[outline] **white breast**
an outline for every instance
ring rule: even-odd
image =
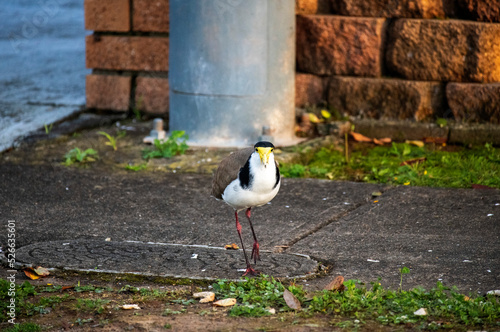
[[[222,196],[224,201],[238,211],[251,207],[261,206],[272,200],[278,192],[280,187],[280,182],[276,186],[276,168],[274,167],[275,163],[273,154],[270,155],[269,162],[266,168],[261,162],[258,154],[253,153],[250,159],[250,172],[253,176],[252,181],[249,187],[245,189],[241,187],[240,182],[238,178],[232,181],[226,188]]]

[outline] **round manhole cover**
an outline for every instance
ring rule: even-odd
[[[16,258],[22,263],[38,265],[48,268],[57,268],[73,270],[119,273],[133,273],[142,275],[197,279],[238,279],[243,273],[246,266],[243,255],[242,250],[226,250],[222,248],[205,246],[134,242],[121,242],[85,240],[70,240],[66,241],[54,241],[38,243],[19,248],[16,252]],[[288,278],[298,278],[312,275],[316,273],[318,263],[304,255],[284,253],[274,253],[261,251],[261,259],[254,267],[261,273],[275,277]]]

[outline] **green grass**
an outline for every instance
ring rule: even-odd
[[[33,303],[30,299],[34,296],[38,294],[34,286],[27,281],[21,284],[15,285],[15,292],[13,292],[8,281],[4,279],[0,279],[0,321],[4,322],[11,318],[7,315],[8,311],[7,305],[10,301],[11,295],[14,295],[15,301],[15,314],[16,318],[22,315],[27,316],[31,316],[35,314],[43,314],[48,312],[49,308],[54,308],[58,304],[69,299],[69,294],[40,297],[37,302]],[[40,292],[52,292],[57,290],[61,287],[55,287],[54,290],[49,287],[43,287]]]
[[[336,314],[362,321],[369,319],[375,320],[384,325],[407,323],[417,324],[421,327],[428,328],[437,320],[444,320],[449,322],[450,327],[455,324],[470,326],[500,326],[500,303],[498,299],[492,296],[472,298],[460,294],[456,288],[447,288],[438,281],[437,286],[428,291],[422,288],[415,288],[408,291],[395,291],[383,289],[379,283],[373,282],[370,288],[356,280],[349,280],[344,283],[347,289],[343,292],[323,291],[313,297],[307,309],[314,312],[322,312]],[[428,316],[418,316],[413,313],[421,308],[427,308]]]
[[[153,158],[170,158],[174,156],[183,154],[187,151],[188,147],[187,143],[188,135],[183,131],[173,131],[169,137],[163,142],[157,139],[154,140],[154,146],[156,148],[152,150],[150,149],[143,150],[143,158],[147,160]]]
[[[42,329],[38,324],[26,322],[27,323],[16,324],[11,327],[8,328],[3,330],[5,332],[37,332],[42,331]]]
[[[98,134],[103,136],[106,137],[107,141],[105,144],[113,148],[114,151],[117,151],[117,140],[120,138],[124,137],[126,134],[126,132],[124,131],[118,131],[117,136],[112,136],[109,134],[103,131],[99,131]]]
[[[348,280],[344,282],[345,291],[341,292],[328,291],[324,290],[307,295],[300,286],[291,285],[287,287],[297,298],[302,304],[302,313],[307,316],[319,313],[340,316],[345,320],[339,323],[345,327],[354,327],[365,324],[368,320],[384,325],[412,324],[420,329],[436,329],[436,321],[445,321],[449,328],[460,326],[491,327],[500,328],[500,300],[493,296],[470,298],[459,293],[457,289],[443,286],[439,281],[435,287],[428,291],[422,288],[415,288],[407,291],[384,289],[379,282],[373,282],[368,286],[356,280]],[[283,299],[284,285],[272,278],[262,276],[257,278],[247,279],[243,282],[230,282],[226,280],[220,280],[212,286],[218,298],[235,297],[239,303],[229,310],[230,316],[262,316],[270,314],[265,308],[272,307],[279,311],[290,311]],[[413,313],[421,308],[427,308],[428,316],[418,316]],[[401,276],[409,272],[401,270]]]
[[[11,288],[11,284],[8,280],[0,279],[0,321],[2,322],[7,321],[10,317],[7,315],[8,311],[8,306],[13,294],[15,299],[15,317],[18,317],[22,312],[26,312],[27,307],[31,304],[28,302],[28,298],[36,294],[35,288],[27,281],[22,284],[15,285],[15,290]]]
[[[229,312],[229,316],[265,316],[270,314],[266,308],[273,307],[278,308],[282,311],[286,311],[291,310],[286,305],[283,295],[285,287],[283,284],[271,277],[264,276],[256,278],[248,278],[243,282],[230,282],[226,280],[220,280],[212,286],[218,298],[237,298],[238,304],[231,308]],[[300,287],[290,286],[287,289],[300,299],[304,299],[305,293]]]
[[[132,109],[132,111],[134,115],[137,120],[141,120],[142,116],[141,111],[143,100],[142,96],[136,100],[135,106]]]
[[[64,166],[68,166],[72,165],[76,163],[82,165],[95,161],[98,153],[93,149],[90,148],[85,150],[81,150],[80,148],[74,148],[65,154],[64,159],[65,157]]]
[[[26,315],[31,316],[35,314],[44,314],[49,312],[51,310],[48,308],[55,308],[56,305],[69,299],[70,295],[66,294],[65,295],[59,296],[56,295],[48,297],[40,297],[37,303],[26,302],[24,306],[24,310]]]
[[[345,328],[355,329],[378,324],[393,326],[397,328],[411,328],[421,330],[449,329],[460,330],[500,330],[500,298],[491,295],[483,296],[465,296],[454,287],[446,287],[439,281],[434,288],[427,290],[419,287],[403,291],[403,277],[410,272],[408,268],[400,268],[401,280],[398,290],[384,289],[378,281],[365,284],[357,280],[348,280],[344,282],[345,290],[340,292],[323,290],[307,293],[302,287],[292,283],[288,285],[265,275],[237,282],[219,280],[212,285],[217,300],[232,297],[237,299],[237,304],[227,311],[230,316],[260,317],[270,315],[269,308],[274,308],[278,314],[284,312],[294,312],[297,318],[315,317],[320,314],[332,318],[332,324]],[[113,298],[77,298],[70,294],[33,297],[38,294],[28,281],[16,287],[16,318],[46,313],[48,307],[57,310],[57,304],[66,301],[70,301],[78,313],[102,314]],[[196,305],[197,301],[191,298],[189,291],[175,292],[133,287],[128,285],[118,290],[109,290],[110,294],[130,293],[135,303],[150,300],[167,300],[167,306],[163,312],[164,316],[176,315],[187,312],[187,306]],[[0,301],[2,321],[7,321],[6,308],[9,298],[8,292],[11,285],[5,280],[0,280]],[[284,289],[289,290],[301,304],[302,309],[295,311],[288,307],[283,297]],[[101,287],[79,285],[74,287],[74,292],[96,292],[109,291]],[[19,324],[12,327],[12,331],[38,331],[40,326],[33,324]],[[58,287],[41,286],[37,288],[40,292],[50,293],[62,290]],[[419,316],[414,314],[419,308],[425,308],[429,315]],[[88,320],[80,319],[77,323],[86,324]],[[169,308],[169,303],[176,304],[175,309]],[[178,310],[178,304],[184,307]],[[203,310],[200,315],[207,312]]]
[[[51,125],[44,124],[44,129],[46,134],[49,135],[53,127],[53,123],[49,124]]]
[[[500,188],[500,149],[487,144],[481,147],[469,148],[457,147],[452,151],[446,151],[441,147],[430,145],[419,147],[404,143],[392,143],[392,146],[379,146],[373,147],[366,144],[356,144],[350,156],[350,162],[346,164],[343,149],[335,146],[323,147],[313,151],[303,152],[297,162],[281,164],[280,170],[285,177],[309,177],[393,184],[398,185],[405,185],[441,187],[470,188],[472,184],[478,184]],[[403,165],[405,161],[410,161],[409,165]]]
[[[111,300],[106,300],[98,298],[96,299],[84,299],[78,298],[76,303],[75,306],[78,311],[89,312],[100,314],[104,311],[105,307],[110,301]]]
[[[145,163],[141,164],[137,164],[137,165],[130,164],[125,166],[125,168],[126,170],[136,172],[141,171],[147,168],[147,164]]]

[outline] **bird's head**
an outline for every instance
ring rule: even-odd
[[[274,146],[272,143],[265,141],[260,141],[254,145],[255,152],[258,153],[262,164],[266,167],[269,163],[270,160],[270,156],[273,155],[274,150]]]

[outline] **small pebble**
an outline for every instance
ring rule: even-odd
[[[425,308],[421,308],[419,309],[413,313],[415,314],[413,315],[419,316],[423,316],[427,315],[427,310]]]

